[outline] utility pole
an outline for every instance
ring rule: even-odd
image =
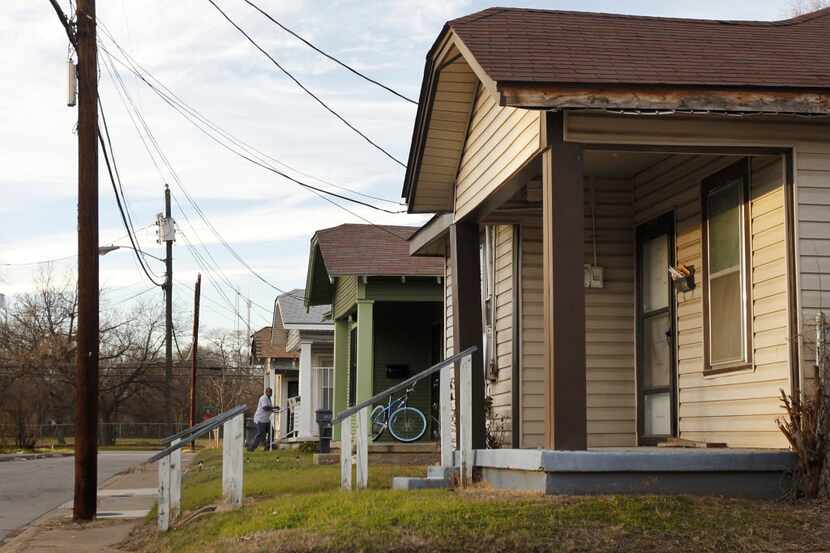
[[[76,366],[76,413],[75,468],[73,518],[77,520],[91,520],[95,518],[97,497],[97,440],[99,329],[98,192],[98,90],[95,0],[77,0],[76,18],[77,28],[76,34],[78,61],[78,311]]]
[[[201,274],[197,274],[197,278],[194,291],[194,305],[193,334],[191,352],[192,365],[191,370],[190,401],[190,412],[189,423],[192,428],[196,423],[197,393],[198,344],[199,324],[200,294],[201,282]],[[195,440],[191,444],[191,449],[195,451]]]
[[[174,224],[171,215],[171,199],[169,186],[165,184],[165,209],[163,218],[159,216],[159,242],[164,242],[166,249],[165,263],[166,267],[166,273],[164,286],[165,296],[165,387],[163,396],[164,400],[164,415],[171,425],[175,419],[172,407],[172,347],[172,304],[173,282],[173,242],[175,238]]]

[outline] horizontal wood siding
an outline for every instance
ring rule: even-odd
[[[635,184],[635,210],[637,223],[644,223],[666,212],[674,211],[676,229],[675,252],[677,262],[695,268],[698,287],[690,292],[676,294],[677,310],[678,429],[681,437],[694,440],[726,442],[730,447],[783,447],[787,444],[775,425],[775,418],[781,415],[777,390],[789,388],[789,359],[786,254],[784,223],[784,176],[782,160],[776,157],[753,158],[750,215],[754,369],[719,375],[704,375],[703,299],[705,276],[702,270],[701,211],[700,183],[703,178],[735,162],[735,157],[677,155],[668,158],[638,175]]]
[[[512,386],[513,344],[513,227],[509,225],[497,225],[495,231],[495,324],[494,335],[497,372],[497,380],[488,383],[488,392],[493,400],[493,407],[496,423],[501,429],[500,436],[503,447],[510,447],[512,442]]]
[[[344,276],[336,278],[335,287],[335,292],[333,304],[333,318],[336,319],[341,317],[348,313],[354,306],[357,300],[358,286],[358,281],[356,276]]]
[[[492,94],[480,87],[472,113],[457,178],[455,202],[455,218],[461,218],[477,206],[534,155],[539,150],[540,132],[539,111],[518,109],[498,106]]]
[[[521,359],[520,408],[521,417],[520,426],[521,435],[520,448],[538,448],[544,446],[545,411],[544,404],[544,339],[542,261],[542,227],[528,225],[521,228],[521,291]]]
[[[585,203],[585,263],[593,263],[594,237],[596,241],[597,264],[604,268],[604,288],[585,289],[586,322],[587,431],[589,447],[636,446],[635,311],[633,183],[629,180],[590,179],[586,181]],[[596,237],[592,215],[592,197],[596,212]]]

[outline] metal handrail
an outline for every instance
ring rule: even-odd
[[[441,370],[443,368],[456,362],[478,350],[478,346],[471,346],[463,351],[452,356],[428,368],[400,383],[387,389],[356,405],[348,408],[342,411],[333,417],[331,424],[333,425],[358,412],[362,409],[388,397],[401,390],[403,390],[422,379]]]
[[[247,411],[247,405],[239,405],[189,429],[179,434],[184,434],[179,438],[179,441],[171,445],[149,458],[145,463],[151,463],[163,458],[173,452],[194,441],[225,422]]]
[[[194,432],[200,429],[204,426],[210,423],[213,419],[213,417],[205,420],[191,427],[186,428],[178,433],[162,438],[160,441],[161,444],[170,444],[175,440],[190,433]]]

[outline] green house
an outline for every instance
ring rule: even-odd
[[[332,305],[331,317],[335,323],[334,354],[334,413],[383,391],[439,361],[442,355],[444,261],[440,258],[410,257],[407,240],[417,229],[412,227],[346,224],[317,231],[311,240],[305,297],[306,306]],[[409,397],[409,405],[421,409],[428,422],[427,430],[421,440],[433,440],[437,415],[437,381],[428,378],[418,383]],[[339,440],[339,428],[335,428],[334,440]],[[391,439],[387,432],[380,440]]]

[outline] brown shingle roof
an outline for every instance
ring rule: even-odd
[[[339,226],[318,231],[315,236],[329,276],[361,275],[372,276],[442,276],[444,271],[443,258],[411,257],[407,240],[418,228],[404,226],[344,224]]]
[[[679,19],[594,13],[502,8],[491,8],[447,23],[467,47],[490,78],[498,82],[583,83],[783,87],[830,87],[830,8],[785,21],[768,22]]]
[[[257,358],[298,358],[299,352],[288,352],[285,350],[288,332],[284,329],[280,328],[272,331],[272,327],[268,326],[261,329],[254,333],[254,349],[253,356]]]

